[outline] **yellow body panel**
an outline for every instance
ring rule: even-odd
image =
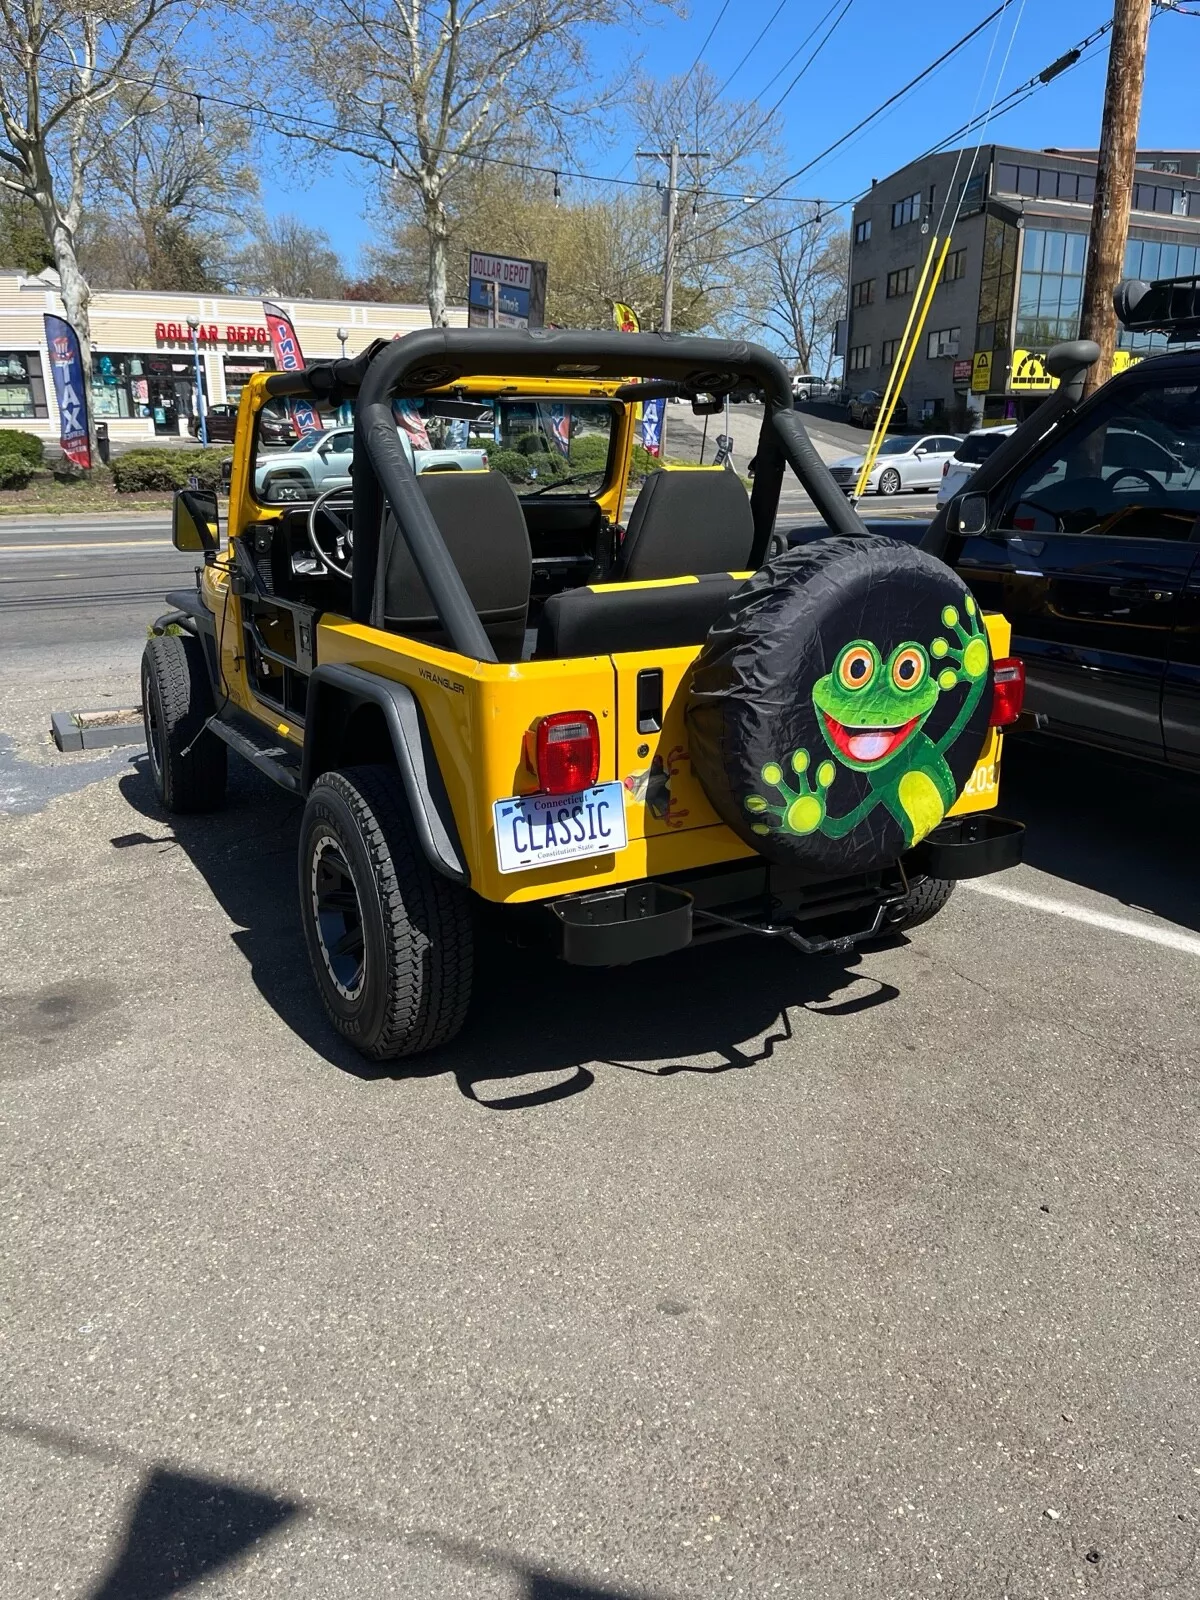
[[[699,646],[566,660],[487,663],[328,614],[315,627],[315,656],[319,664],[347,663],[409,687],[421,706],[455,819],[474,891],[487,900],[515,905],[755,856],[717,817],[690,766],[685,715],[688,681]],[[622,782],[629,844],[620,852],[513,874],[499,873],[493,824],[493,802],[534,790],[536,781],[525,762],[525,737],[543,714],[584,709],[594,712],[601,735],[600,782]],[[240,601],[230,590],[227,567],[221,563],[205,567],[200,594],[216,618],[224,690],[234,704],[298,747],[303,743],[303,727],[256,699],[247,684]],[[250,525],[279,518],[287,506],[261,506],[251,498],[254,417],[268,398],[263,375],[255,375],[246,387],[235,444],[229,524],[235,538]],[[990,809],[997,801],[1001,735],[992,729],[978,766],[950,815]],[[621,407],[612,480],[599,498],[608,518],[618,520],[624,499],[633,439],[633,407]],[[636,677],[646,666],[663,670],[663,727],[657,734],[639,734],[636,725]],[[510,385],[460,383],[456,391],[610,395],[617,385],[543,380]],[[1009,654],[1011,632],[1004,617],[984,617],[994,658]],[[686,578],[661,580],[661,587],[696,581]]]

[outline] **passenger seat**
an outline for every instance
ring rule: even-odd
[[[614,581],[641,581],[747,570],[754,540],[753,518],[748,496],[734,472],[667,470],[656,471],[645,479],[634,506],[612,577]]]

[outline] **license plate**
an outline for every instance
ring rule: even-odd
[[[618,851],[627,846],[623,784],[614,781],[566,796],[532,795],[495,801],[493,808],[498,862],[502,874]]]

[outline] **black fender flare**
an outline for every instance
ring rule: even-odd
[[[408,687],[348,664],[319,664],[308,678],[301,788],[306,795],[321,773],[334,767],[338,738],[348,712],[364,704],[375,705],[382,713],[413,820],[416,837],[431,867],[457,883],[470,883],[453,814],[419,701]]]

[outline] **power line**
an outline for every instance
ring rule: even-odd
[[[812,39],[836,9],[841,0],[833,0],[828,8],[791,53],[762,87],[754,99],[760,100],[791,64]]]
[[[870,112],[853,127],[807,163],[783,179],[758,199],[762,201],[776,197],[781,189],[826,158],[934,72],[962,49],[986,27],[1006,10],[1013,0],[1001,0],[1001,4],[907,83]],[[720,230],[732,220],[732,214],[696,237],[693,244],[708,233]]]
[[[768,20],[760,30],[754,41],[718,89],[718,97],[722,95],[756,49],[789,0],[780,0]]]
[[[762,121],[766,124],[792,92],[814,62],[845,17],[855,0],[844,0],[841,10],[819,42],[780,96],[763,117]]]

